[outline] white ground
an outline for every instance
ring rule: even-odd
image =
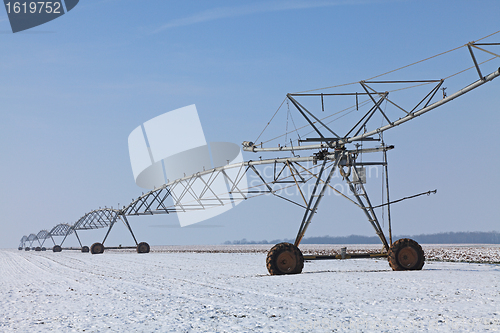
[[[427,262],[422,271],[408,272],[391,272],[386,260],[362,259],[306,262],[303,274],[290,276],[269,276],[265,267],[265,253],[172,253],[158,252],[146,254],[108,251],[101,255],[84,254],[74,251],[64,251],[60,253],[10,250],[0,250],[0,332],[7,332],[216,332],[409,332],[425,331],[434,332],[500,332],[500,265],[439,262]]]

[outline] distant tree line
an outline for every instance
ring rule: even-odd
[[[411,236],[403,235],[393,237],[393,241],[402,238],[411,238],[421,244],[500,244],[500,232],[494,231],[489,232],[451,232],[431,234],[424,234]],[[304,244],[379,244],[381,240],[376,236],[368,236],[354,235],[338,237],[326,235],[328,236],[312,237],[304,238],[301,243]],[[295,241],[291,239],[277,239],[269,241],[265,240],[259,241],[250,241],[244,238],[245,239],[233,241],[227,241],[223,244],[229,245],[246,244],[276,244],[282,242],[288,242],[292,243]]]

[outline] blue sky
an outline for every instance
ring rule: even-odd
[[[130,132],[144,122],[165,112],[195,103],[208,141],[240,142],[255,139],[289,92],[300,91],[362,80],[453,48],[500,30],[498,20],[493,19],[500,8],[498,1],[198,1],[160,1],[96,0],[82,1],[70,12],[55,20],[24,32],[12,34],[6,13],[0,10],[0,79],[1,120],[0,124],[1,156],[0,191],[1,226],[0,247],[15,248],[23,235],[50,228],[59,223],[73,223],[85,213],[99,207],[124,205],[143,191],[135,185],[128,155],[127,139]],[[397,148],[390,153],[391,196],[397,198],[437,188],[439,194],[402,203],[393,208],[394,232],[399,235],[455,231],[498,231],[500,223],[496,209],[500,179],[497,172],[499,131],[500,78],[445,106],[386,133],[385,140]],[[293,238],[298,228],[301,212],[278,199],[265,197],[247,201],[231,211],[190,228],[178,228],[176,216],[131,217],[130,221],[138,238],[151,244],[219,244],[227,240]],[[374,235],[361,211],[345,200],[336,197],[325,199],[306,236],[363,234]],[[472,65],[467,49],[462,48],[445,60],[420,67],[415,66],[388,78],[411,79],[441,78]],[[112,232],[110,244],[132,244],[122,225]],[[82,239],[89,244],[102,239],[102,230],[82,233]],[[286,112],[276,119],[276,131],[285,129]],[[467,84],[477,79],[470,70],[461,81]],[[461,87],[460,83],[447,85],[449,93]],[[500,42],[499,33],[486,41]],[[499,68],[500,60],[487,64]],[[255,155],[246,154],[245,159],[256,159]]]

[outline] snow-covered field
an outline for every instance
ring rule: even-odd
[[[0,311],[0,332],[9,332],[282,332],[421,332],[469,332],[500,331],[500,264],[488,264],[427,261],[422,271],[406,272],[393,272],[385,259],[365,259],[305,262],[303,274],[288,276],[269,276],[265,267],[265,246],[255,246],[256,251],[238,251],[214,251],[210,253],[184,248],[154,248],[151,254],[139,254],[128,251],[108,251],[101,255],[93,255],[72,251],[64,251],[60,253],[10,250],[0,250],[0,284],[1,288]],[[498,253],[498,247],[492,247],[493,251]]]
[[[447,245],[428,245],[426,244],[421,246],[425,252],[426,260],[431,261],[465,262],[474,263],[493,263],[500,264],[500,245],[493,245],[483,244],[477,245],[473,244]],[[155,252],[182,253],[267,253],[272,245],[257,244],[255,245],[228,245],[206,246],[202,245],[180,246],[156,246],[151,249]],[[299,246],[303,254],[320,255],[332,255],[341,253],[342,245],[320,245],[304,244]],[[347,247],[347,253],[379,253],[382,249],[382,245],[343,245]]]

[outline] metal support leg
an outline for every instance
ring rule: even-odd
[[[322,174],[325,168],[327,162],[326,158],[323,163],[311,195],[301,223],[294,245],[298,246],[303,238],[308,227],[311,222],[313,217],[317,210],[319,204],[322,198],[334,172],[340,160],[344,153],[339,153],[326,179],[322,185],[320,192],[317,196],[316,192],[319,186],[320,186]]]
[[[361,194],[357,191],[355,187],[348,177],[345,177],[349,185],[351,191],[355,196],[358,202],[361,209],[363,210],[369,221],[375,230],[376,234],[378,235],[384,246],[387,252],[389,250],[389,246],[386,238],[381,228],[375,213],[372,205],[369,199],[366,191],[362,183],[359,183],[360,189],[362,192]],[[366,199],[366,205],[361,198],[362,196]],[[357,174],[355,165],[352,170]],[[360,179],[359,174],[357,179]]]
[[[75,229],[74,231],[80,245],[80,247],[84,247],[83,246],[77,233]]]
[[[388,173],[387,152],[386,150],[383,151],[384,155],[385,170],[386,186],[387,205],[388,221],[389,242],[391,246],[392,244],[392,232],[391,219],[390,202],[389,189],[389,185],[388,181],[389,181]]]
[[[70,228],[69,227],[60,245],[61,246],[62,246],[67,237],[70,233],[72,229]]]
[[[138,243],[134,234],[126,217],[124,216],[126,215],[121,215],[121,218],[123,218],[123,220],[131,234],[133,238],[136,245],[137,247]]]
[[[104,245],[105,241],[107,238],[112,228],[116,221],[116,215],[113,220],[111,222],[108,230],[102,242],[102,245]]]

